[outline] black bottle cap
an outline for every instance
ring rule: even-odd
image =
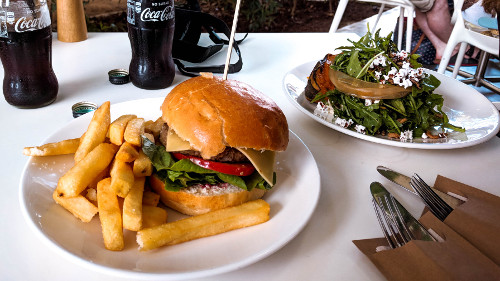
[[[114,69],[108,72],[109,80],[112,84],[114,84],[119,85],[128,83],[130,80],[128,71],[123,69]]]

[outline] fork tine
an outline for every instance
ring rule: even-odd
[[[443,221],[453,210],[453,208],[452,208],[440,197],[432,190],[430,186],[425,183],[416,173],[415,176],[415,177],[427,191],[432,194],[432,196],[437,203],[443,211]]]
[[[428,193],[423,186],[414,179],[412,177],[410,184],[421,198],[425,204],[430,210],[438,219],[443,220],[444,213],[442,211],[440,207],[435,201]]]
[[[445,211],[449,211],[450,212],[453,210],[441,197],[437,195],[425,181],[421,179],[421,178],[418,174],[414,174],[414,176],[419,183],[428,191],[437,202],[439,202],[439,204]]]
[[[391,194],[389,197],[391,203],[393,207],[391,210],[394,209],[393,212],[396,216],[397,220],[399,223],[400,229],[405,230],[402,233],[406,243],[414,239],[416,239],[408,228],[402,215],[399,208],[399,204]]]
[[[434,215],[443,221],[449,214],[453,209],[432,190],[417,174],[414,174],[411,179],[410,184],[417,192],[424,202],[429,208]]]
[[[380,215],[381,210],[375,199],[372,199],[373,206],[376,214],[377,219],[385,237],[389,245],[392,249],[396,248],[396,246],[390,237],[384,222],[382,220],[381,213]]]
[[[403,246],[406,242],[403,236],[400,225],[395,217],[393,209],[391,205],[387,196],[383,196],[384,202],[382,202],[382,204],[385,202],[388,212],[387,211],[383,212],[384,216],[389,227],[398,246]]]

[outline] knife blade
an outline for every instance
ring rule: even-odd
[[[383,166],[377,166],[377,170],[382,176],[404,188],[408,191],[418,196],[415,190],[411,187],[410,182],[411,178],[398,172]],[[464,202],[459,199],[449,195],[436,189],[432,187],[430,188],[449,205],[454,209],[458,206]]]
[[[370,190],[374,199],[379,205],[392,223],[394,223],[399,230],[399,234],[403,236],[406,241],[413,240],[436,241],[419,221],[412,216],[385,188],[383,185],[378,182],[372,182],[370,185]]]

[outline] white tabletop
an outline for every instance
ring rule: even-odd
[[[304,115],[288,101],[282,89],[282,78],[287,71],[302,63],[319,59],[336,47],[348,44],[347,38],[358,39],[354,34],[297,33],[292,34],[250,34],[241,47],[244,65],[240,73],[230,74],[229,78],[246,82],[273,98],[285,113],[291,130],[297,134],[311,150],[319,167],[321,178],[321,195],[315,212],[310,221],[299,235],[277,252],[256,263],[236,271],[209,277],[202,280],[380,280],[384,279],[375,267],[353,244],[351,240],[383,237],[372,209],[369,185],[372,181],[389,182],[376,172],[377,165],[384,165],[408,174],[417,172],[431,184],[438,173],[500,196],[500,138],[494,137],[486,142],[473,147],[449,150],[425,150],[392,147],[373,143],[342,134],[318,123]],[[53,64],[60,86],[58,98],[52,105],[38,109],[17,109],[0,100],[1,161],[0,194],[0,272],[2,280],[120,280],[113,276],[91,271],[68,260],[53,251],[34,234],[22,216],[19,200],[19,180],[28,157],[22,155],[22,147],[42,144],[48,136],[72,120],[71,106],[78,101],[90,101],[100,104],[108,99],[113,104],[129,100],[153,97],[164,97],[171,88],[153,91],[141,90],[130,84],[118,86],[109,83],[107,73],[110,69],[127,68],[131,57],[130,45],[126,33],[90,33],[87,40],[77,43],[64,43],[53,38]],[[413,195],[397,189],[389,189],[416,215],[424,207]],[[225,52],[221,52],[210,63],[224,64]],[[187,78],[177,73],[174,85]]]

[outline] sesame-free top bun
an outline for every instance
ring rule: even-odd
[[[163,118],[167,125],[172,129],[183,139],[189,142],[192,148],[201,152],[201,156],[206,159],[215,156],[223,151],[226,146],[237,148],[250,148],[258,150],[284,151],[287,147],[289,136],[287,121],[281,109],[269,98],[245,83],[233,80],[227,80],[211,75],[203,75],[185,81],[176,86],[166,97],[162,106]]]
[[[266,190],[254,188],[251,191],[247,191],[234,186],[218,188],[191,187],[187,189],[182,189],[179,191],[170,191],[166,190],[163,181],[153,174],[149,179],[150,186],[155,192],[159,194],[162,202],[167,206],[181,213],[188,215],[198,215],[217,210],[229,207],[240,205],[246,202],[255,200],[260,198],[265,194]]]

